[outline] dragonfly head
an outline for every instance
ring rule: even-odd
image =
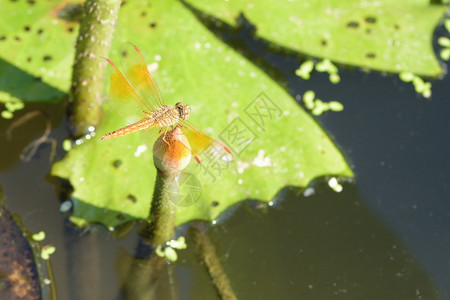
[[[184,103],[179,102],[175,104],[175,108],[178,110],[179,114],[179,118],[185,120],[190,116],[190,109],[189,105],[184,104]]]

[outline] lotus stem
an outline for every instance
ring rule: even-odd
[[[102,116],[102,112],[101,108],[105,71],[106,73],[106,64],[103,64],[100,58],[108,55],[119,10],[122,0],[87,0],[84,5],[76,46],[76,50],[72,76],[71,96],[69,103],[68,115],[73,125],[72,132],[74,137],[78,137],[88,132],[88,128],[92,126],[96,127],[100,123]]]

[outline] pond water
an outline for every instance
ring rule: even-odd
[[[341,149],[349,161],[356,176],[354,182],[345,183],[342,193],[333,192],[322,177],[311,184],[314,194],[305,195],[303,190],[293,187],[282,190],[274,207],[251,201],[234,208],[220,224],[212,227],[208,233],[216,245],[218,254],[239,299],[448,299],[450,295],[450,228],[449,175],[450,89],[448,78],[432,81],[433,97],[428,100],[416,95],[412,86],[401,81],[396,76],[358,70],[340,70],[341,84],[331,85],[326,75],[316,73],[306,82],[293,75],[300,62],[296,57],[268,52],[263,42],[253,40],[247,31],[224,37],[226,41],[235,39],[261,60],[268,72],[283,77],[289,91],[295,97],[312,88],[323,101],[338,100],[346,106],[343,112],[327,114],[316,118]],[[0,180],[9,210],[20,215],[26,227],[33,232],[46,231],[46,242],[57,247],[52,259],[59,299],[120,299],[120,278],[138,244],[136,229],[123,239],[114,239],[105,228],[97,226],[83,230],[73,228],[66,215],[59,212],[60,201],[55,186],[59,183],[49,176],[51,146],[42,145],[30,161],[21,161],[19,157],[24,147],[44,132],[45,119],[37,117],[14,130],[11,141],[6,138],[6,130],[12,122],[0,119],[0,141],[1,145]],[[164,268],[157,293],[159,299],[219,299],[194,246],[179,252],[179,261]],[[58,141],[56,160],[65,155],[60,145],[67,135],[67,124],[63,122],[64,106],[28,105],[17,117],[40,108],[50,116],[53,128],[50,136]],[[443,28],[439,28],[436,37],[444,34]],[[187,234],[188,246],[192,237]]]

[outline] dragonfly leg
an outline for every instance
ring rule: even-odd
[[[165,137],[166,139],[166,134],[168,130],[168,125],[166,128],[165,126],[165,131],[163,137],[163,141],[169,146],[171,145],[166,141]]]

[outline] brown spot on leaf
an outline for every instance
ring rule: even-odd
[[[137,201],[137,199],[134,195],[130,194],[127,196],[127,199],[131,201],[132,203],[136,203]]]
[[[54,18],[58,18],[68,22],[79,22],[82,16],[83,10],[83,4],[79,3],[68,3],[64,0],[62,3],[53,8],[51,13]]]
[[[376,17],[371,16],[367,16],[365,19],[366,22],[371,24],[375,24],[377,20]]]
[[[358,28],[359,26],[359,22],[355,21],[352,21],[348,22],[346,26],[349,28]]]
[[[119,159],[116,160],[112,163],[114,168],[116,168],[116,169],[120,167],[122,163],[123,162]]]

